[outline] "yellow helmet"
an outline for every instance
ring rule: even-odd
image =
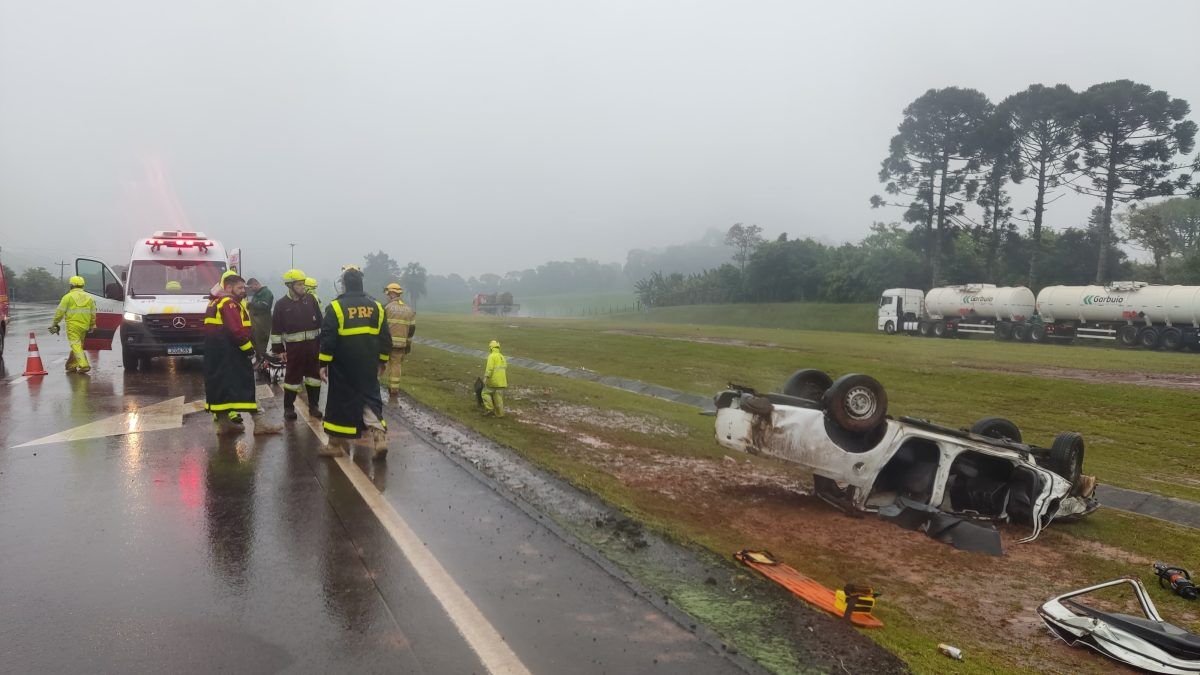
[[[172,280],[167,282],[165,286],[165,290],[169,292],[178,292],[182,291],[182,286],[180,282],[175,280]]]
[[[385,292],[390,292],[398,294],[403,294],[403,288],[397,283],[393,282],[388,284],[385,288]]]
[[[308,277],[304,280],[306,288],[313,289],[317,288],[318,284],[316,278]]]
[[[298,281],[305,281],[306,276],[300,269],[289,269],[283,276],[283,281],[285,285],[289,285]]]
[[[501,346],[499,342],[495,340],[491,340],[488,345],[490,349],[497,349]]]
[[[76,287],[80,288],[84,287],[86,283],[84,279],[80,276],[75,275],[69,278],[69,285],[74,288]]]
[[[230,279],[237,281],[244,281],[244,278],[234,269],[230,269],[223,273],[220,280],[221,285],[223,286],[228,283]]]

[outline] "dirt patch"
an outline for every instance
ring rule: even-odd
[[[710,337],[668,336],[647,332],[628,329],[613,329],[604,331],[605,334],[626,335],[659,339],[704,344],[766,349],[782,349],[786,350],[793,349],[782,345],[768,342],[754,341],[732,338]]]
[[[1054,379],[1086,382],[1094,384],[1124,384],[1169,389],[1195,391],[1200,389],[1200,374],[1172,373],[1147,373],[1123,371],[1119,372],[1059,367],[1039,367],[1023,368],[1018,366],[989,364],[983,365],[957,361],[950,364],[956,367],[969,369],[1028,374],[1033,376]]]

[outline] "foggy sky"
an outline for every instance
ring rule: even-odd
[[[979,88],[995,102],[1035,82],[1068,84],[1079,90],[1098,82],[1129,77],[1188,100],[1200,121],[1200,56],[1194,37],[1200,6],[1195,0],[1141,4],[1122,2],[853,3],[608,1],[604,2],[264,2],[135,0],[88,2],[0,0],[0,244],[5,254],[50,262],[82,253],[124,264],[130,241],[168,219],[143,186],[147,158],[164,166],[190,225],[246,251],[249,271],[286,268],[289,242],[296,242],[297,265],[324,278],[376,248],[435,273],[498,273],[576,256],[623,262],[628,249],[681,242],[739,221],[835,243],[860,238],[873,220],[899,220],[900,210],[871,211],[867,198],[881,191],[876,172],[905,105],[931,87],[955,85]],[[1046,219],[1051,228],[1082,224],[1094,201],[1073,195],[1054,204]]]

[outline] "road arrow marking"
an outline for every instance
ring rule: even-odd
[[[204,400],[185,403],[183,396],[170,399],[141,407],[135,410],[95,421],[51,435],[11,447],[17,448],[106,437],[181,428],[184,415],[204,411]],[[256,396],[260,400],[274,397],[274,393],[269,385],[262,384],[256,387]]]

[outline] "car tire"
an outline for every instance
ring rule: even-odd
[[[1075,432],[1062,432],[1055,438],[1050,451],[1048,468],[1068,480],[1072,486],[1077,484],[1082,473],[1085,450],[1083,437]]]
[[[1022,435],[1016,424],[1006,418],[996,417],[985,417],[975,422],[970,429],[971,433],[986,437],[1012,441],[1018,443],[1022,443]]]
[[[1181,330],[1172,327],[1164,330],[1161,335],[1161,346],[1163,350],[1174,351],[1179,351],[1183,346],[1183,335]]]
[[[1118,341],[1122,346],[1131,348],[1138,346],[1138,336],[1139,330],[1137,326],[1131,325],[1126,325],[1119,328],[1117,335]]]
[[[1014,325],[1012,331],[1012,337],[1014,341],[1025,342],[1029,340],[1029,324],[1019,323]]]
[[[125,370],[130,371],[137,371],[139,368],[139,363],[140,359],[138,354],[127,346],[123,345],[121,349],[122,359],[122,364]]]
[[[894,335],[896,332],[896,327],[894,322],[889,320],[890,321],[885,322],[884,329],[885,334],[890,335]]]
[[[949,332],[948,327],[944,321],[938,321],[932,324],[932,332],[935,337],[942,338],[947,337]]]
[[[918,331],[921,337],[931,337],[933,334],[933,324],[930,322],[922,321],[919,325]]]
[[[1036,343],[1044,342],[1046,338],[1046,329],[1044,324],[1032,324],[1029,331],[1029,340]]]
[[[858,434],[868,433],[885,421],[887,413],[887,396],[884,387],[875,378],[861,374],[847,374],[835,381],[824,394],[821,401],[825,413],[833,422],[846,431]]]
[[[1147,327],[1138,332],[1138,345],[1143,348],[1147,349],[1156,350],[1160,348],[1161,344],[1161,334],[1155,327]]]
[[[1005,321],[999,323],[995,326],[994,333],[996,339],[1003,340],[1011,340],[1013,336],[1013,323]]]
[[[804,399],[815,402],[821,401],[824,394],[833,383],[832,378],[823,371],[815,369],[801,369],[792,374],[783,386],[781,393],[786,395]]]

